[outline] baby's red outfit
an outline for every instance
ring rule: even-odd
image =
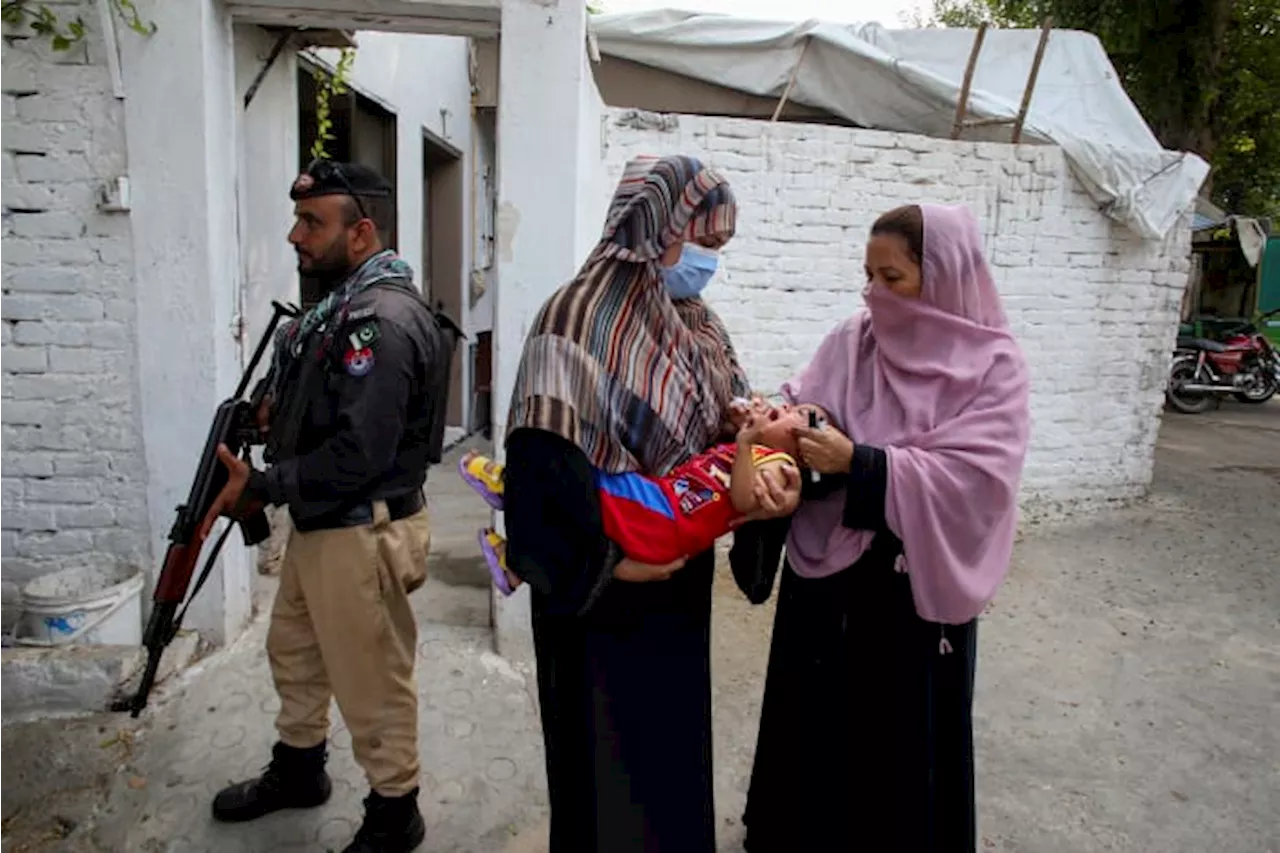
[[[663,565],[684,557],[699,554],[712,547],[717,539],[729,532],[731,523],[743,515],[734,509],[730,495],[731,474],[738,447],[733,443],[724,443],[693,457],[659,479],[634,472],[615,474],[596,472],[605,535],[620,546],[624,555],[639,563]],[[772,461],[793,461],[787,453],[758,445],[751,447],[754,468]]]

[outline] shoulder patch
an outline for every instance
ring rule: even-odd
[[[377,322],[372,320],[359,326],[348,335],[348,342],[352,350],[370,349],[380,336]]]
[[[346,317],[347,322],[355,322],[375,317],[375,306],[368,306],[349,312]]]
[[[373,368],[375,360],[373,351],[367,347],[361,348],[354,347],[348,350],[343,359],[346,372],[353,377],[361,377],[367,375]]]

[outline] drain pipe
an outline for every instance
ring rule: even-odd
[[[96,0],[105,46],[114,97],[120,100],[125,99],[125,93],[120,63],[116,30],[111,9],[111,0]]]

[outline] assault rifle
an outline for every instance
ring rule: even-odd
[[[163,651],[176,636],[192,600],[205,583],[220,551],[235,523],[227,524],[208,555],[201,574],[189,596],[187,591],[205,541],[201,529],[214,501],[226,484],[229,472],[217,456],[218,444],[225,444],[232,453],[247,458],[251,447],[264,443],[257,421],[257,414],[266,390],[262,382],[249,400],[244,399],[249,383],[282,317],[293,317],[299,313],[296,308],[272,301],[273,315],[248,364],[235,392],[217,407],[187,501],[176,508],[176,518],[169,534],[170,541],[153,596],[153,606],[143,639],[149,656],[137,693],[112,705],[114,711],[129,711],[135,719],[145,707],[155,680]],[[259,512],[239,522],[246,545],[255,545],[267,538],[270,532],[265,513]]]

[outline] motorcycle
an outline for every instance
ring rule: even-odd
[[[1172,358],[1166,392],[1166,400],[1170,407],[1182,413],[1192,414],[1206,412],[1223,394],[1230,394],[1242,403],[1259,404],[1266,402],[1280,390],[1280,353],[1252,322],[1246,322],[1224,331],[1222,342],[1195,337],[1179,337]],[[1261,316],[1258,320],[1265,320],[1280,313],[1278,308]]]

